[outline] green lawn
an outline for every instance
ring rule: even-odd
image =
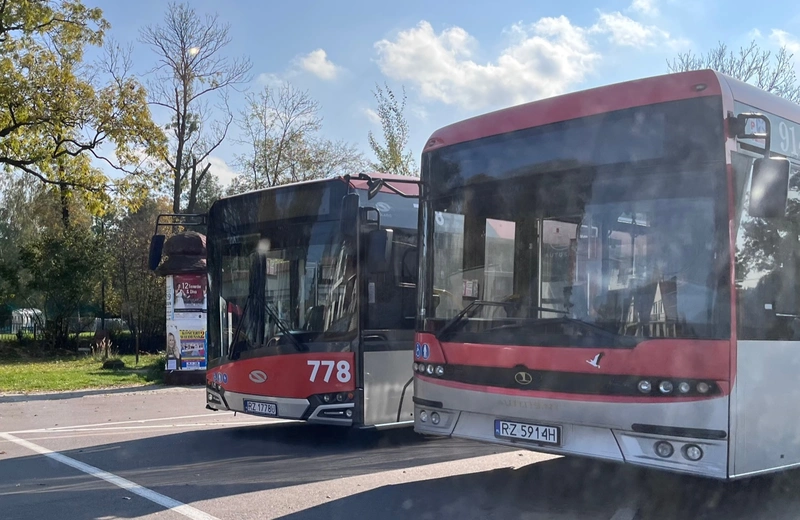
[[[102,368],[102,362],[88,356],[72,358],[48,359],[24,359],[0,358],[0,393],[17,393],[78,390],[147,385],[161,382],[164,364],[163,357],[155,355],[140,355],[139,364],[135,365],[135,356],[120,356],[125,363],[125,369],[117,370],[107,370]]]

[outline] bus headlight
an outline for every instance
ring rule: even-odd
[[[427,411],[423,410],[421,410],[419,414],[420,421],[423,422],[427,422],[428,416],[428,415]]]
[[[702,394],[707,394],[710,388],[708,384],[704,382],[699,382],[697,385],[697,391]]]
[[[435,371],[436,375],[440,377],[444,375],[444,367],[440,365],[438,366],[436,366]]]
[[[661,393],[666,394],[671,393],[673,389],[673,383],[669,381],[662,381],[659,385],[659,389]]]
[[[691,385],[686,382],[682,382],[678,385],[678,389],[680,393],[684,394],[688,393],[691,389]]]
[[[703,457],[703,453],[702,449],[698,446],[693,444],[689,444],[684,446],[682,451],[685,458],[689,460],[694,462],[698,461]]]
[[[430,364],[428,364],[426,368],[426,373],[429,375],[433,375],[434,373],[434,365]]]
[[[416,372],[419,370],[419,364],[415,362],[414,364],[413,362],[413,371]]]
[[[641,393],[647,394],[651,392],[652,388],[652,386],[650,382],[646,380],[643,380],[638,383],[638,388]]]
[[[668,442],[664,441],[660,441],[655,443],[654,450],[658,456],[664,458],[668,458],[672,456],[674,452],[674,447]]]
[[[439,414],[437,412],[433,412],[431,415],[431,423],[435,425],[437,425],[439,424],[441,419]]]

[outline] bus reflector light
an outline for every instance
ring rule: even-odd
[[[659,385],[659,389],[663,394],[667,394],[672,392],[673,388],[673,383],[669,381],[662,381]]]
[[[686,382],[681,382],[678,386],[679,392],[682,393],[687,393],[691,390],[691,386]]]
[[[701,382],[697,384],[697,390],[698,392],[703,394],[708,393],[708,392],[710,388],[708,384],[704,382]]]
[[[663,441],[659,441],[655,443],[654,448],[657,455],[663,458],[668,458],[672,456],[674,452],[674,449],[670,442]]]
[[[650,382],[646,380],[643,380],[639,382],[638,387],[639,391],[645,394],[650,393],[652,389],[652,386]]]
[[[423,410],[421,410],[419,414],[419,417],[422,422],[427,422],[428,416],[428,415],[427,411]]]
[[[689,460],[694,462],[699,461],[703,456],[703,451],[698,445],[691,444],[684,446],[682,451],[685,458]]]
[[[441,376],[440,377],[444,375],[444,367],[440,365],[438,366],[436,366],[435,372],[437,376]]]
[[[438,425],[440,422],[440,416],[437,412],[433,412],[431,415],[431,423],[435,425]]]

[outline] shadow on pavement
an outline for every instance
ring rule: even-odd
[[[558,458],[526,466],[383,486],[329,501],[284,517],[292,520],[372,518],[391,519],[483,519],[524,520],[573,518],[609,520],[619,508],[632,506],[639,509],[638,519],[695,519],[794,518],[800,508],[800,497],[794,492],[800,483],[800,472],[725,484],[718,482],[574,458]],[[424,439],[410,429],[364,432],[296,423],[280,423],[252,426],[187,432],[114,442],[59,453],[130,480],[187,504],[222,497],[237,497],[250,493],[510,451],[503,447],[448,439]],[[38,455],[3,460],[0,454],[0,516],[24,520],[57,518],[69,508],[68,519],[135,518],[159,508],[121,489]],[[269,516],[269,502],[264,504],[265,518]],[[36,440],[49,447],[53,442]],[[235,518],[236,511],[225,517]]]
[[[288,520],[372,518],[433,520],[512,519],[611,519],[621,509],[637,510],[635,520],[740,519],[792,519],[800,516],[800,497],[794,492],[800,483],[800,472],[791,472],[773,477],[764,477],[726,483],[583,459],[560,458],[520,467],[381,487],[339,499],[283,517]]]

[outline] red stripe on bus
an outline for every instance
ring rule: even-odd
[[[529,369],[561,372],[694,378],[699,379],[728,380],[730,367],[730,343],[726,340],[687,340],[660,339],[640,342],[634,349],[610,348],[512,346],[504,345],[444,343],[441,347],[447,364],[512,368],[521,364]],[[599,352],[603,354],[599,361],[599,369],[590,363]]]
[[[315,394],[355,391],[354,355],[351,351],[342,353],[310,353],[277,355],[240,360],[212,368],[207,371],[207,383],[219,385],[227,391],[256,395],[293,398],[306,398]],[[320,362],[315,373],[314,369],[316,362]],[[344,371],[345,365],[339,362],[346,362],[347,372]],[[334,365],[329,373],[330,361]]]

